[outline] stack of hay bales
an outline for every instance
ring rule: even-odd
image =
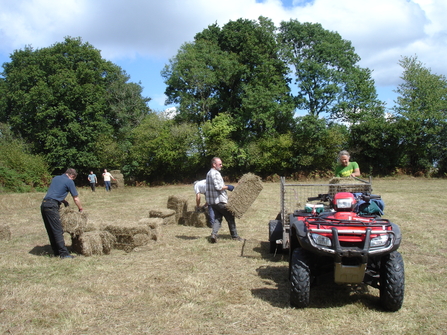
[[[10,227],[6,224],[0,224],[0,240],[10,240],[11,238],[11,234]]]
[[[164,209],[160,208],[158,209],[153,209],[149,211],[149,218],[159,218],[163,219],[163,223],[164,225],[175,224],[176,222],[176,211],[172,209]]]
[[[111,183],[112,187],[117,188],[123,188],[125,184],[124,183],[124,176],[121,172],[120,170],[113,170],[109,172],[111,173],[111,175],[117,180],[113,180],[112,178]]]
[[[263,188],[262,182],[260,177],[256,175],[251,173],[247,173],[242,176],[239,181],[233,192],[229,192],[229,197],[227,205],[227,209],[234,214],[236,218],[241,218],[243,215],[250,207],[259,195]]]
[[[186,197],[187,196],[177,195],[170,195],[168,199],[167,204],[167,208],[175,211],[175,223],[180,224],[182,224],[181,219],[183,219],[186,214],[188,210],[188,201]]]

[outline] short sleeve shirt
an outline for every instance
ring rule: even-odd
[[[66,174],[62,174],[62,175],[54,177],[46,194],[45,199],[51,199],[56,200],[60,202],[64,200],[69,192],[73,197],[79,196],[74,183]]]
[[[359,167],[358,163],[354,162],[351,162],[345,167],[341,165],[338,165],[335,170],[335,176],[338,177],[349,177],[353,172],[354,174],[355,169],[358,169]]]

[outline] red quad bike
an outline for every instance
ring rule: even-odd
[[[308,307],[310,300],[310,289],[320,276],[332,275],[336,284],[366,284],[380,290],[380,303],[385,310],[396,311],[401,308],[404,297],[404,263],[401,255],[397,250],[401,242],[401,232],[397,225],[381,217],[383,213],[383,203],[378,195],[372,195],[371,181],[367,182],[357,178],[354,184],[343,184],[343,180],[335,178],[338,183],[332,184],[285,184],[285,178],[281,176],[281,211],[276,220],[270,220],[269,227],[270,252],[289,250],[290,305],[297,308]]]

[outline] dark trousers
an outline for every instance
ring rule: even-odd
[[[212,208],[214,212],[214,221],[212,229],[212,234],[216,235],[217,237],[218,232],[221,227],[221,225],[223,218],[225,218],[228,224],[229,229],[232,237],[236,237],[238,236],[236,227],[235,218],[233,214],[226,208],[226,204],[224,203],[218,203],[220,204],[215,204],[211,205]]]
[[[62,257],[70,254],[67,248],[66,248],[63,234],[63,230],[60,218],[59,209],[59,203],[55,200],[50,200],[44,199],[41,205],[41,212],[42,216],[49,239],[54,255]]]
[[[95,192],[96,186],[96,184],[94,183],[90,183],[91,189],[94,193]]]

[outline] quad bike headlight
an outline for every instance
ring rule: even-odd
[[[387,243],[389,238],[388,234],[384,234],[386,235],[380,235],[372,239],[371,240],[370,246],[373,247],[378,247],[383,246]]]
[[[353,203],[353,199],[349,198],[343,198],[341,199],[337,199],[336,203],[337,207],[337,208],[342,209],[348,209],[352,208]]]
[[[331,247],[332,245],[331,239],[325,236],[314,233],[312,233],[311,236],[314,242],[318,245],[322,246]]]
[[[356,203],[356,199],[355,199],[353,194],[348,192],[339,192],[334,196],[333,203],[334,209],[337,211],[352,211],[354,208]]]

